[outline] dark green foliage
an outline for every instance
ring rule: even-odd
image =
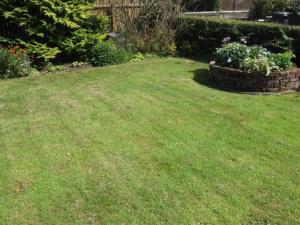
[[[253,4],[253,8],[251,9],[251,13],[252,17],[257,19],[262,18],[263,18],[268,15],[271,15],[273,11],[284,11],[286,8],[286,0],[252,0]]]
[[[40,62],[46,62],[55,58],[60,53],[65,57],[77,58],[82,55],[87,42],[91,39],[97,40],[98,36],[94,37],[93,34],[102,34],[108,31],[108,20],[100,18],[93,17],[90,12],[92,0],[40,0],[42,1],[32,0],[23,1],[17,0],[2,0],[0,4],[0,19],[2,23],[9,23],[11,26],[18,27],[25,30],[26,36],[24,37],[13,32],[8,35],[4,35],[0,37],[0,41],[3,45],[12,44],[20,44],[28,48],[28,52],[36,55],[36,60]]]
[[[293,25],[300,25],[300,9],[298,13],[292,13],[289,18],[289,23]]]
[[[130,54],[123,49],[117,47],[111,42],[100,42],[92,48],[92,50],[89,56],[89,62],[94,66],[106,66],[111,65],[124,63],[130,60]]]
[[[184,6],[187,11],[208,11],[217,10],[219,7],[219,0],[187,0],[183,1]]]
[[[251,14],[253,18],[259,19],[260,18],[264,18],[265,16],[270,15],[275,11],[296,11],[300,9],[300,1],[298,0],[252,0],[253,4],[252,3],[253,6],[251,10]]]
[[[9,67],[9,51],[6,49],[0,49],[0,77],[3,77],[6,73]]]
[[[245,37],[249,45],[259,45],[264,47],[273,52],[283,52],[291,50],[296,54],[298,61],[300,58],[300,27],[276,24],[247,21],[228,20],[208,18],[196,17],[183,17],[178,19],[185,24],[185,29],[182,31],[177,33],[176,41],[179,52],[184,55],[195,57],[203,55],[210,57],[217,48],[221,47],[223,39],[226,37],[230,37],[232,42],[236,41],[239,42],[241,37]]]
[[[9,49],[1,48],[0,49],[0,79],[15,78],[25,77],[31,74],[31,70],[30,61],[26,51],[18,47]]]

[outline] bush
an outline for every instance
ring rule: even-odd
[[[221,64],[225,66],[229,66],[235,68],[239,68],[240,64],[241,60],[242,61],[246,58],[248,54],[247,50],[249,50],[247,46],[236,43],[225,44],[222,48],[217,49],[216,56],[216,61],[220,64]]]
[[[175,36],[176,32],[180,27],[174,19],[181,15],[182,9],[181,0],[139,0],[133,1],[140,7],[134,7],[129,11],[123,0],[112,0],[113,5],[117,6],[119,27],[122,34],[118,40],[121,45],[124,46],[134,52],[153,53],[161,55],[172,55],[176,54]]]
[[[224,44],[221,48],[217,49],[216,56],[216,63],[222,66],[228,66],[233,68],[240,69],[251,72],[260,72],[268,74],[273,71],[281,71],[289,69],[293,67],[292,59],[295,55],[290,51],[283,53],[279,53],[275,54],[270,52],[263,48],[258,46],[247,46],[243,44],[237,43],[230,43],[228,44]]]
[[[104,17],[96,17],[90,14],[93,0],[71,0],[41,1],[31,0],[23,1],[1,0],[0,5],[0,21],[4,24],[10,24],[7,33],[1,35],[0,40],[0,44],[5,45],[17,44],[26,47],[29,53],[34,54],[36,63],[43,63],[56,58],[59,54],[65,58],[75,59],[79,58],[82,54],[83,49],[90,40],[93,34],[104,34],[108,31],[109,25],[109,20]]]
[[[279,69],[275,63],[267,57],[265,56],[263,56],[259,58],[246,58],[241,64],[239,69],[250,72],[256,72],[265,73],[267,76],[270,72],[274,71],[278,71]]]
[[[111,65],[124,63],[130,60],[130,54],[126,51],[123,49],[119,48],[111,42],[101,42],[99,43],[93,47],[91,52],[89,55],[89,62],[94,66],[106,66]]]
[[[64,57],[68,57],[72,56],[72,59],[79,60],[79,59],[85,61],[88,57],[88,53],[90,53],[93,47],[99,43],[99,42],[103,42],[107,35],[105,34],[94,34],[84,29],[80,29],[75,31],[74,31],[71,37],[67,38],[62,42],[60,47],[64,50]]]
[[[252,0],[253,4],[252,4],[253,6],[251,10],[251,16],[254,18],[258,19],[263,18],[268,15],[271,15],[273,11],[284,11],[286,8],[286,6],[290,0],[286,1],[288,0]]]
[[[292,59],[296,57],[295,56],[291,51],[288,51],[284,53],[271,54],[270,57],[271,61],[272,61],[278,66],[280,70],[285,70],[289,69],[293,67]]]
[[[199,55],[211,58],[216,49],[221,47],[223,43],[223,39],[226,37],[231,37],[232,42],[239,41],[241,37],[245,37],[249,45],[257,45],[262,46],[270,51],[278,53],[292,50],[297,57],[298,62],[300,65],[300,27],[283,25],[270,23],[263,23],[248,21],[241,21],[198,17],[197,17],[180,17],[179,22],[185,24],[185,28],[180,32],[177,33],[176,39],[177,47],[180,53],[186,56],[198,57]]]
[[[274,11],[295,11],[299,10],[299,0],[252,0],[253,4],[252,3],[253,6],[251,10],[251,16],[256,19],[258,19],[266,17],[267,15],[271,15]]]
[[[31,70],[30,61],[26,51],[18,47],[7,49],[1,48],[0,51],[0,79],[15,78],[25,77],[30,75],[31,74]]]
[[[270,57],[271,53],[264,48],[258,46],[254,46],[248,47],[247,45],[234,42],[232,43],[224,44],[221,48],[217,49],[216,54],[216,60],[219,64],[235,68],[240,68],[240,65],[248,58],[252,59],[256,59],[266,57]]]
[[[9,61],[10,56],[9,51],[6,49],[0,49],[0,77],[4,77],[4,76],[7,72],[7,71],[9,68],[9,63],[10,59]]]

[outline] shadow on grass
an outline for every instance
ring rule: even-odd
[[[209,77],[209,69],[205,69],[201,68],[203,69],[198,69],[194,71],[192,71],[194,74],[193,80],[199,84],[210,88],[219,90],[234,93],[238,93],[238,91],[234,90],[219,84],[216,84],[216,82],[211,81]]]
[[[272,94],[272,92],[264,92],[266,93],[260,92],[251,92],[234,90],[234,88],[227,87],[221,84],[217,84],[217,83],[209,79],[209,69],[205,69],[201,68],[203,69],[198,69],[194,71],[191,71],[194,73],[193,80],[197,83],[204,86],[214,89],[222,91],[224,91],[232,93],[236,93],[253,94],[264,94],[269,95],[267,94]],[[300,87],[295,91],[298,93],[300,92]],[[274,92],[273,94],[275,94]]]

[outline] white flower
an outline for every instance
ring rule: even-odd
[[[241,43],[243,44],[247,44],[247,38],[245,37],[241,37],[240,40]]]

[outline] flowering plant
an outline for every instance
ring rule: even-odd
[[[296,56],[291,52],[279,53],[275,54],[262,47],[258,46],[249,46],[235,42],[231,43],[223,44],[223,46],[216,51],[216,63],[222,66],[226,66],[251,72],[259,72],[264,73],[267,75],[273,71],[280,71],[289,69],[293,67],[292,59]]]
[[[13,78],[24,77],[30,75],[31,71],[31,68],[30,61],[25,49],[23,49],[19,46],[18,46],[7,49],[8,48],[0,48],[0,79],[7,78]]]

